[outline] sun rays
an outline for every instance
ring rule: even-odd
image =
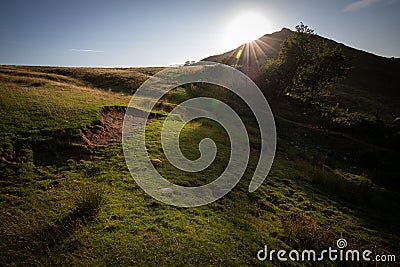
[[[258,39],[241,45],[235,49],[227,53],[223,61],[223,63],[239,68],[245,73],[251,76],[256,77],[260,72],[260,68],[266,61],[269,58],[273,55],[276,55],[278,51],[276,47],[270,45],[269,41],[273,39],[267,35],[266,35]],[[277,42],[280,40],[276,40]]]
[[[271,30],[270,25],[266,18],[262,15],[258,13],[252,12],[244,12],[239,15],[232,20],[227,27],[226,32],[221,41],[221,48],[224,50],[230,50],[243,44],[251,42],[260,37]]]
[[[265,63],[268,58],[277,53],[276,47],[270,45],[270,41],[274,41],[273,38],[266,34],[271,32],[271,26],[267,19],[262,14],[254,12],[246,12],[239,15],[233,19],[227,28],[226,33],[222,41],[222,45],[225,51],[228,50],[223,60],[223,63],[239,68],[247,74],[251,76],[258,74],[261,66]]]

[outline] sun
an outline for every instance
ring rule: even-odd
[[[229,25],[224,36],[221,41],[221,47],[225,50],[230,50],[235,48],[243,44],[248,43],[255,40],[260,37],[269,32],[270,28],[270,24],[264,16],[258,13],[252,12],[247,12],[239,15],[232,20]]]

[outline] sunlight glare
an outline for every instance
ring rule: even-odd
[[[258,13],[250,12],[246,12],[248,13],[243,13],[236,17],[232,21],[229,25],[225,35],[221,42],[221,48],[225,50],[225,51],[233,49],[243,44],[253,41],[266,34],[270,32],[270,26],[266,18],[262,15]]]

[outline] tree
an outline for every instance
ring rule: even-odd
[[[185,61],[184,66],[189,66],[195,64],[196,62],[192,60],[193,61]]]
[[[305,102],[312,102],[317,97],[327,93],[329,85],[346,76],[350,67],[349,63],[339,46],[332,47],[322,38],[316,35],[313,30],[302,23],[296,26],[296,31],[283,42],[277,59],[268,59],[265,69],[269,86],[273,87],[283,94],[300,99]]]

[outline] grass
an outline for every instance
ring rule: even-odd
[[[351,143],[344,137],[301,126],[277,118],[278,152],[270,173],[263,185],[253,193],[248,193],[248,185],[258,159],[259,133],[244,109],[237,105],[251,135],[251,152],[249,166],[239,184],[224,197],[208,205],[195,208],[178,208],[161,203],[146,194],[134,181],[127,168],[120,143],[95,149],[86,147],[87,157],[72,157],[80,154],[71,149],[73,136],[79,136],[83,128],[100,119],[99,112],[102,106],[123,105],[129,101],[130,95],[94,87],[108,76],[114,79],[125,79],[139,70],[79,69],[32,67],[1,67],[1,157],[0,220],[0,265],[85,265],[106,266],[115,265],[162,266],[308,266],[307,262],[259,262],[255,254],[266,245],[272,249],[318,249],[336,246],[336,239],[345,238],[352,249],[373,249],[378,253],[397,253],[399,249],[399,198],[397,189],[379,185],[360,167],[351,160],[356,153],[366,151],[362,144]],[[213,180],[224,170],[230,149],[228,136],[220,126],[208,120],[195,120],[185,126],[180,136],[181,153],[192,159],[199,157],[198,142],[208,136],[216,142],[218,149],[217,158],[213,165],[201,172],[188,175],[167,162],[159,139],[163,116],[147,123],[147,147],[150,158],[162,159],[163,163],[157,166],[158,171],[169,180],[185,186],[201,185]],[[220,99],[235,102],[226,92],[202,86],[177,88],[157,107],[164,112],[188,98],[199,95],[214,96]],[[301,116],[289,109],[273,108],[274,112],[283,117],[296,118],[301,122]],[[382,161],[388,155],[379,151],[377,161]],[[50,155],[55,152],[61,156],[55,162]],[[140,69],[141,73],[152,74],[153,69]],[[323,265],[334,266],[333,262],[325,261]],[[44,145],[49,153],[43,156]]]
[[[104,90],[122,93],[133,94],[140,85],[151,76],[163,69],[162,67],[144,68],[91,68],[76,68],[54,67],[27,67],[28,70],[32,70],[49,75],[55,75],[77,80],[81,83],[89,87],[92,87]]]
[[[103,203],[103,193],[101,189],[90,187],[78,188],[72,209],[61,217],[52,219],[39,208],[34,208],[28,211],[24,211],[20,209],[14,209],[12,214],[8,211],[3,211],[3,218],[5,214],[2,230],[5,237],[1,246],[2,252],[2,260],[8,264],[14,263],[27,265],[36,264],[41,264],[46,257],[52,257],[51,252],[57,246],[61,244],[80,229],[95,219],[98,214]]]

